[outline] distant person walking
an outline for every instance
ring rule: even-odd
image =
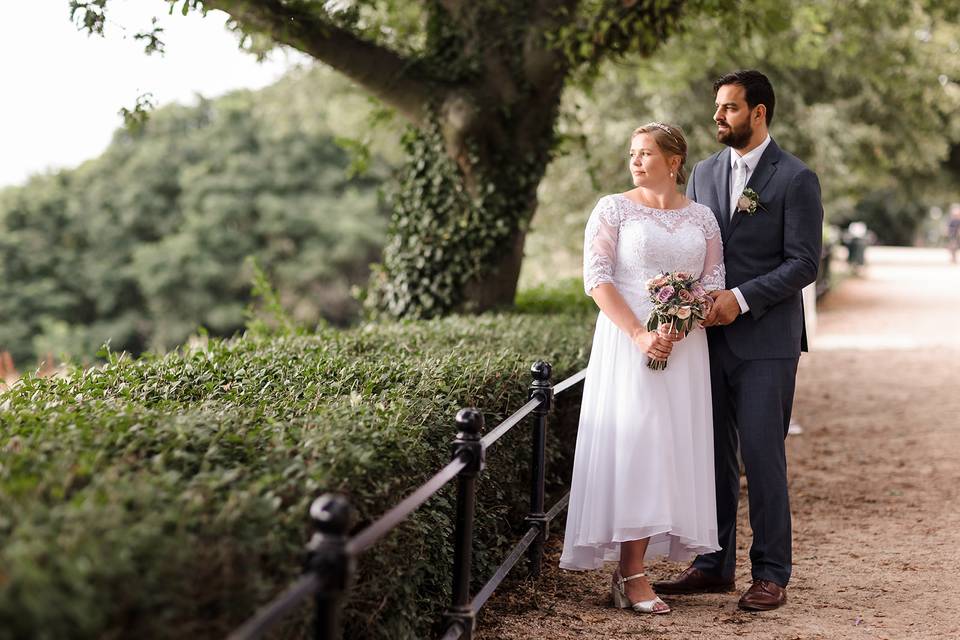
[[[947,229],[948,246],[950,254],[951,263],[957,264],[957,251],[960,244],[960,203],[952,203],[950,210],[950,216]]]

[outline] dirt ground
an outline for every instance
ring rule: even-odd
[[[862,276],[848,278],[821,302],[812,351],[801,359],[794,417],[803,433],[788,436],[788,459],[794,531],[794,568],[787,606],[773,612],[749,613],[737,610],[738,594],[664,597],[674,610],[667,616],[646,616],[609,608],[609,576],[613,566],[597,572],[569,572],[556,569],[562,538],[562,522],[551,537],[543,578],[539,583],[520,582],[495,595],[481,615],[477,637],[484,640],[640,638],[713,640],[738,637],[759,639],[806,640],[960,638],[960,326],[960,265],[948,265],[946,250],[870,248]],[[743,495],[740,513],[737,583],[740,593],[749,585],[750,571],[747,553],[751,537]],[[648,568],[654,580],[674,574],[684,567],[659,561]]]

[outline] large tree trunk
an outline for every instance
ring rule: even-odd
[[[400,187],[394,199],[393,238],[386,249],[382,268],[375,272],[370,298],[374,305],[395,315],[431,316],[451,311],[479,312],[513,304],[522,262],[526,232],[536,207],[536,189],[546,170],[554,140],[554,128],[568,66],[557,52],[543,50],[541,39],[499,12],[489,12],[482,4],[449,2],[450,18],[462,27],[463,40],[457,43],[466,58],[480,64],[480,73],[467,73],[457,88],[442,95],[427,124],[417,127],[416,141],[407,147],[411,159],[400,180]],[[536,14],[537,21],[549,21],[551,13]],[[491,32],[501,35],[494,46],[488,37]],[[450,43],[434,42],[438,50]],[[518,55],[516,46],[522,43],[523,53]]]
[[[440,108],[435,125],[408,132],[406,143],[410,159],[400,175],[391,202],[394,212],[389,243],[385,250],[383,263],[374,272],[368,302],[391,315],[428,317],[453,311],[478,312],[513,304],[521,266],[526,232],[536,206],[536,189],[546,169],[553,141],[552,132],[560,98],[559,81],[551,101],[539,94],[523,106],[527,118],[506,122],[494,109],[484,110],[482,100],[459,94]],[[519,124],[528,126],[514,133]]]
[[[463,310],[480,312],[493,309],[511,306],[514,302],[523,258],[526,233],[524,229],[516,229],[513,237],[508,239],[504,251],[489,264],[486,276],[473,279],[464,285],[464,297]]]
[[[371,281],[368,303],[394,316],[428,317],[453,311],[479,312],[512,304],[522,261],[525,234],[535,206],[535,189],[543,174],[549,145],[545,144],[543,158],[535,163],[517,154],[514,148],[490,148],[491,158],[488,162],[479,161],[480,154],[468,150],[456,151],[451,155],[440,133],[412,131],[408,134],[407,147],[410,159],[398,178],[396,190],[390,195],[393,214],[388,245]],[[476,149],[477,143],[467,138],[467,149]]]

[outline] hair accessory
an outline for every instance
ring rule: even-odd
[[[670,127],[663,123],[655,121],[646,126],[655,126],[669,135],[680,145],[683,146],[683,142],[681,138],[678,133],[674,132]]]

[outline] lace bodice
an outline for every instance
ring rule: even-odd
[[[641,205],[620,194],[602,196],[591,214],[585,229],[584,264],[584,286],[587,293],[601,283],[613,283],[631,307],[646,314],[651,307],[645,287],[646,281],[661,272],[684,271],[700,277],[702,285],[708,290],[724,289],[725,273],[722,242],[719,227],[712,211],[706,206],[693,202],[678,210],[662,210]]]

